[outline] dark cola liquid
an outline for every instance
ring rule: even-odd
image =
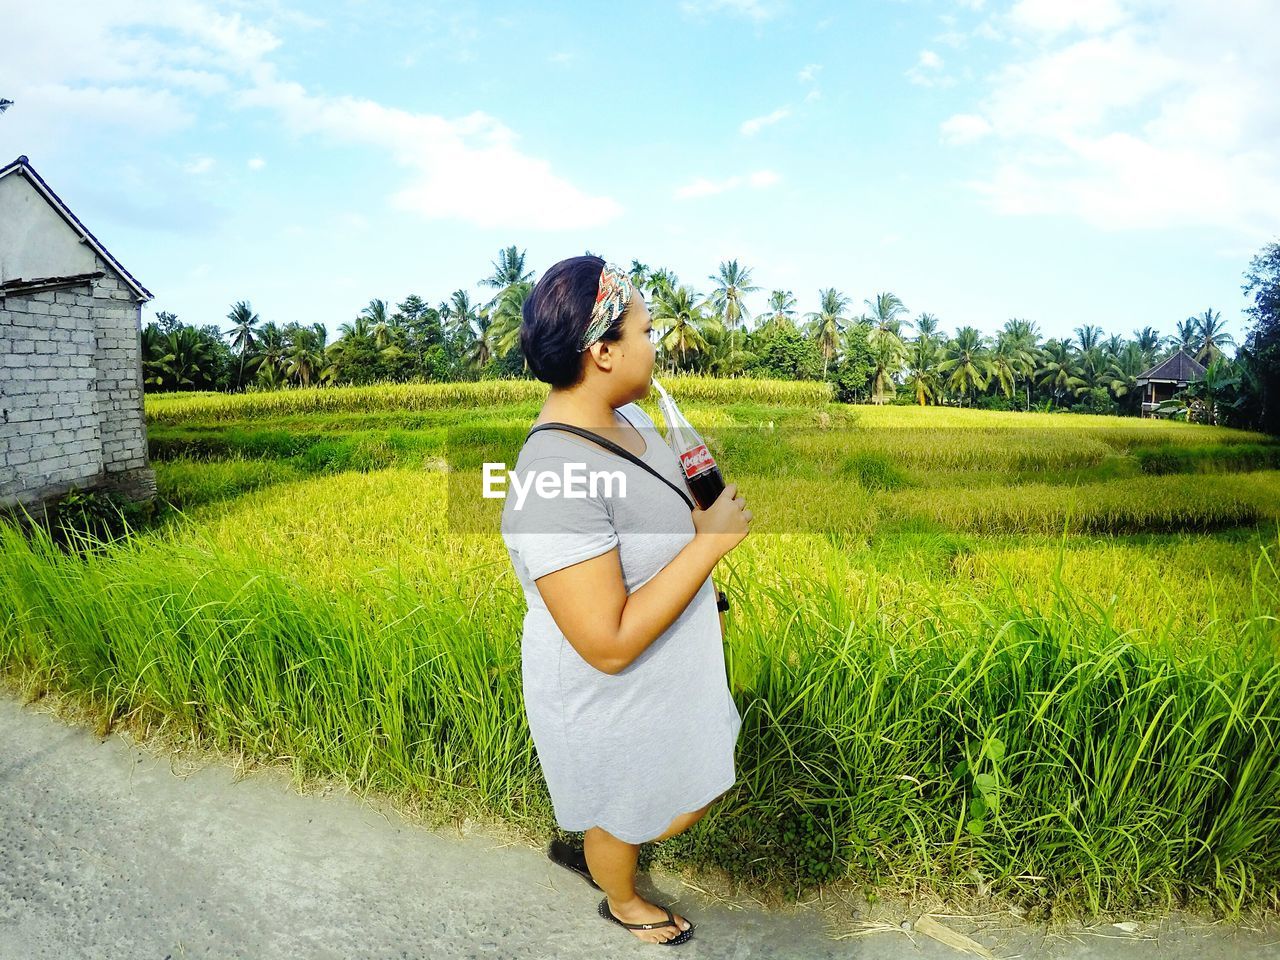
[[[706,510],[712,505],[726,486],[723,476],[718,466],[713,466],[691,479],[685,478],[699,509]]]

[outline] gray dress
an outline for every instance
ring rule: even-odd
[[[522,478],[530,468],[560,474],[566,463],[585,464],[585,471],[622,471],[626,490],[599,485],[585,497],[541,496],[532,485],[519,510],[515,490],[508,486],[502,512],[501,532],[527,603],[522,636],[522,674],[526,715],[559,827],[570,832],[599,827],[627,842],[640,844],[660,836],[677,816],[703,807],[735,783],[734,751],[742,721],[728,687],[714,586],[709,576],[677,619],[627,667],[613,676],[590,666],[564,637],[542,600],[535,579],[616,548],[628,595],[664,568],[695,535],[688,505],[663,482],[629,461],[564,431],[547,430],[528,438],[512,471]],[[617,409],[646,439],[642,460],[686,490],[678,460],[643,410],[633,402]],[[600,432],[616,442],[626,425],[620,418],[618,432]]]

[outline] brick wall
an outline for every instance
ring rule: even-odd
[[[22,503],[28,508],[74,487],[115,489],[136,500],[155,496],[154,473],[148,465],[143,417],[140,342],[141,307],[119,275],[99,257],[94,268],[106,274],[96,281],[58,290],[12,295],[0,299],[0,507]]]

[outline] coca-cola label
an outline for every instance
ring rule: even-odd
[[[681,465],[686,477],[690,479],[716,466],[714,459],[704,443],[698,445],[680,454]]]

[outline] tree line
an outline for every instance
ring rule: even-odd
[[[763,289],[752,282],[752,270],[734,260],[722,262],[705,293],[667,268],[632,261],[628,272],[650,307],[661,373],[828,380],[838,400],[849,402],[939,404],[996,409],[1035,409],[1137,415],[1143,390],[1136,382],[1141,373],[1182,349],[1207,367],[1162,413],[1277,432],[1280,391],[1280,241],[1266,246],[1250,263],[1242,290],[1254,300],[1246,312],[1254,324],[1244,342],[1237,345],[1213,308],[1174,323],[1171,335],[1145,325],[1125,337],[1086,322],[1069,337],[1044,338],[1034,321],[1012,317],[990,336],[969,325],[945,334],[937,317],[926,311],[909,320],[907,306],[892,292],[878,292],[856,308],[852,298],[833,287],[818,290],[816,310],[800,313],[793,291],[773,289],[764,312],[753,318],[744,298]],[[375,298],[330,341],[325,325],[263,322],[247,301],[236,302],[227,315],[229,327],[188,325],[163,312],[141,332],[146,390],[238,390],[383,382],[438,382],[531,376],[518,343],[522,308],[536,280],[523,252],[512,246],[503,249],[480,284],[494,293],[482,304],[460,289],[435,305],[412,293],[394,307]]]

